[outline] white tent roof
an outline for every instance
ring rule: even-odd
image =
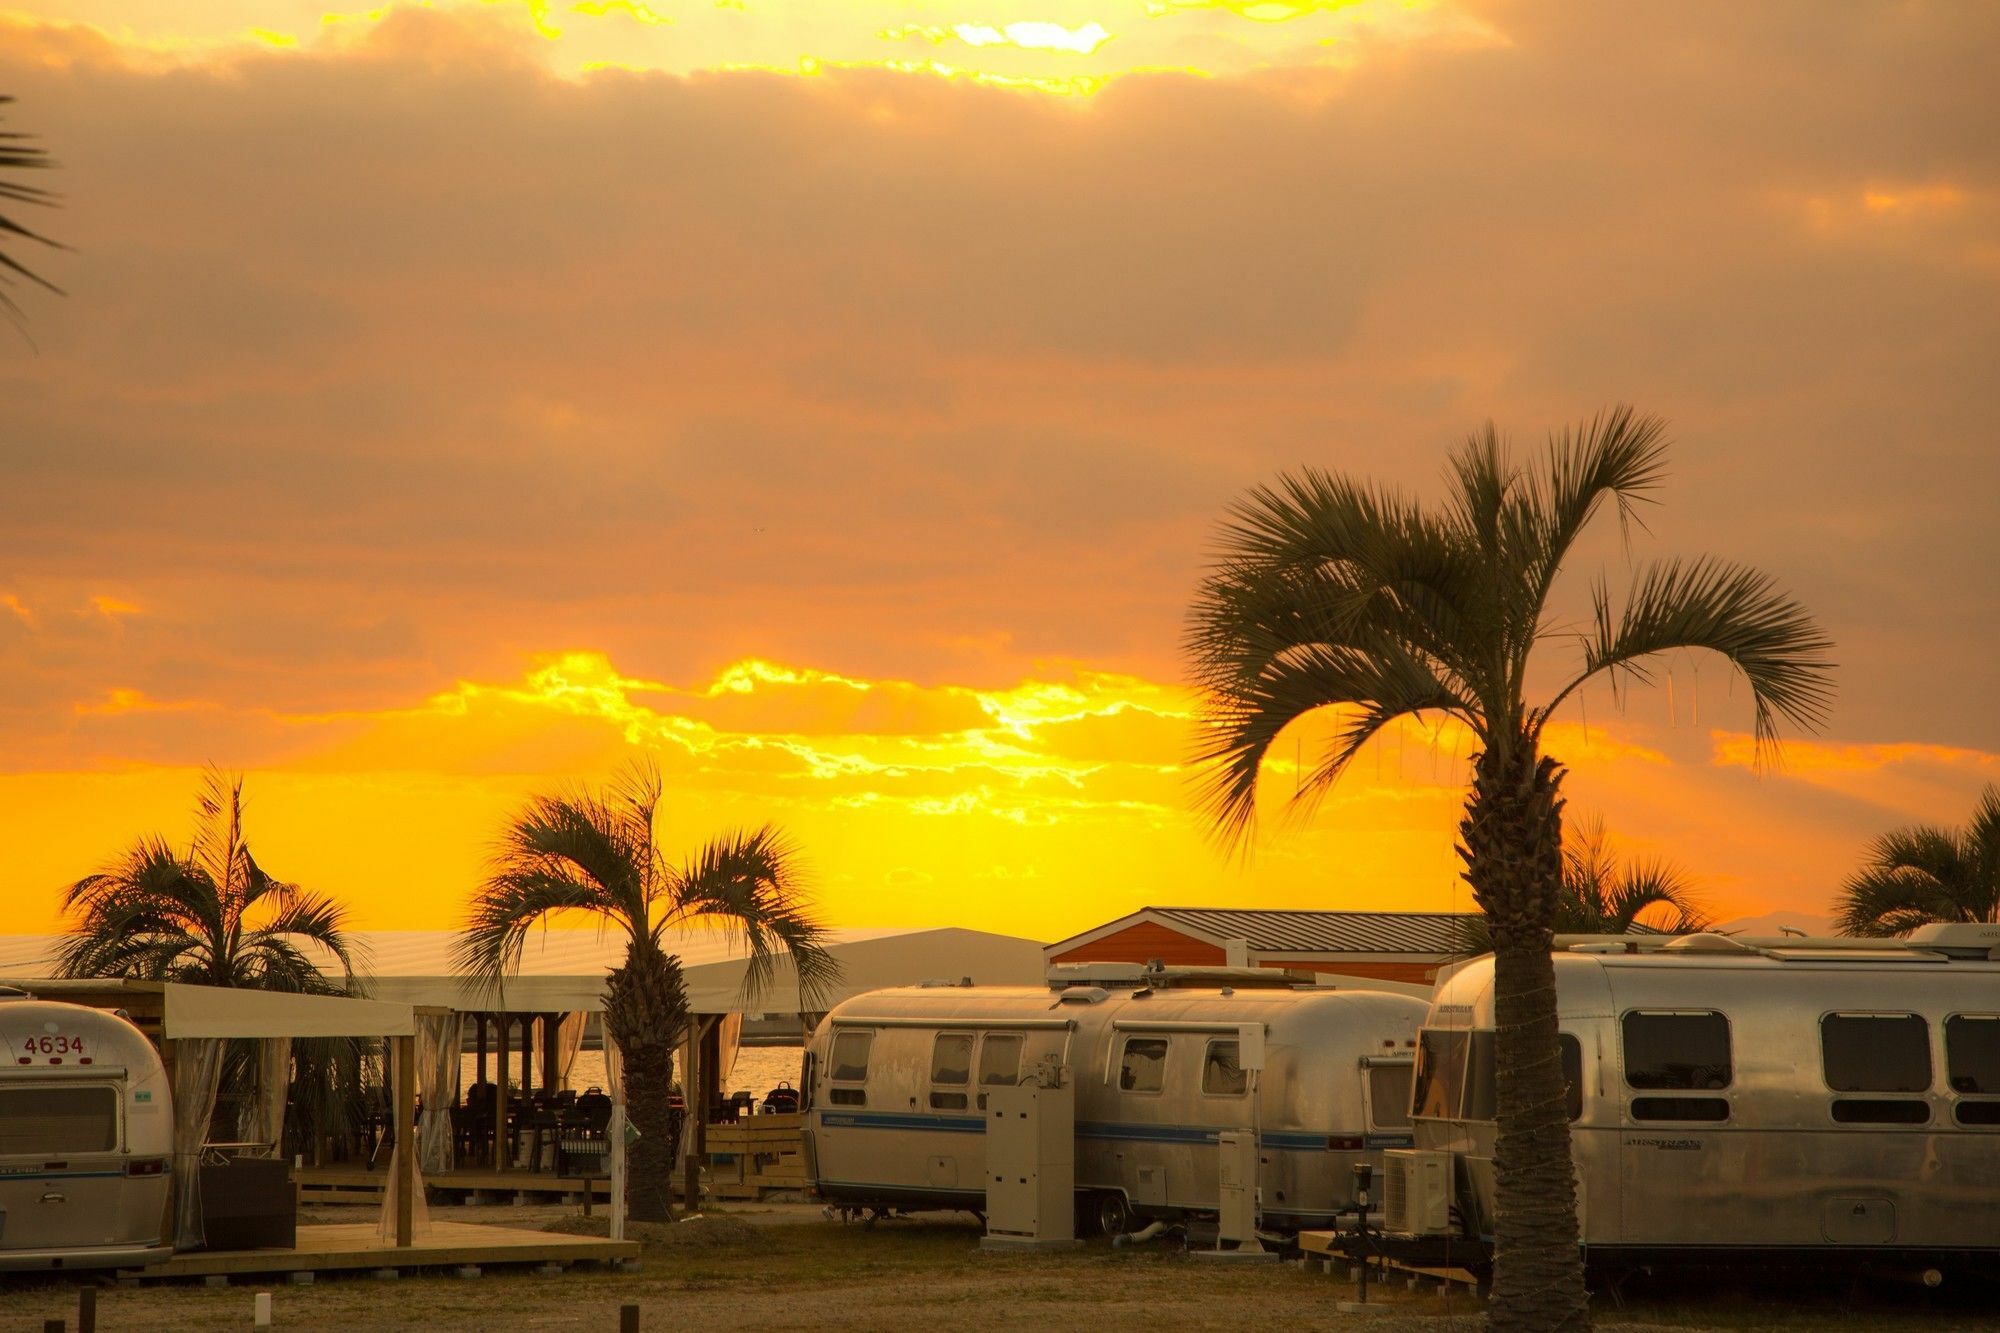
[[[617,935],[553,929],[530,936],[518,974],[507,977],[498,996],[452,971],[450,960],[456,937],[446,932],[395,932],[362,937],[371,954],[364,981],[370,996],[409,1004],[523,1012],[599,1012],[606,974],[623,961],[624,943]],[[1040,984],[1045,974],[1039,941],[958,928],[908,931],[834,930],[829,948],[842,969],[840,981],[825,1003],[832,1004],[860,992],[939,978],[960,979],[969,975],[981,984]],[[671,939],[668,947],[682,959],[691,1007],[697,1013],[759,1012],[794,1013],[802,1008],[792,968],[782,961],[761,993],[746,997],[743,988],[748,958],[724,936],[706,935]]]
[[[32,976],[4,976],[0,980],[47,1000],[100,1001],[109,996],[160,997],[158,1035],[167,1040],[188,1038],[341,1037],[408,1036],[414,1033],[413,1010],[409,1004],[357,998],[237,990],[197,985],[130,980],[56,979]]]
[[[624,960],[624,941],[618,934],[585,929],[547,929],[529,935],[518,973],[507,979],[498,995],[458,974],[452,960],[458,935],[447,931],[359,932],[362,983],[371,1000],[400,1008],[412,1005],[519,1012],[598,1012],[606,975]],[[865,991],[935,979],[971,978],[982,985],[1040,985],[1044,978],[1043,946],[1040,941],[959,928],[921,930],[845,929],[831,931],[829,948],[842,969],[840,981],[825,1003],[832,1004]],[[683,963],[692,1009],[699,1013],[757,1012],[796,1013],[802,1008],[790,965],[780,962],[769,985],[755,997],[742,993],[747,960],[739,944],[724,933],[675,935],[666,942]],[[50,970],[54,937],[0,936],[0,976],[43,976]],[[307,1022],[303,1014],[281,1016],[272,1008],[274,1032],[189,1032],[168,1035],[313,1035],[289,1024]],[[256,1008],[275,997],[259,993]]]
[[[248,1003],[242,991],[167,982],[161,1035],[167,1039],[206,1037],[329,1037],[408,1036],[415,1032],[411,1005],[371,999],[260,992]]]

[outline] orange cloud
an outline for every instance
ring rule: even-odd
[[[1385,735],[1309,822],[1287,830],[1274,817],[1325,730],[1316,720],[1268,775],[1272,825],[1248,866],[1215,856],[1188,801],[1178,635],[1218,515],[1242,487],[1308,462],[1435,497],[1444,450],[1487,416],[1524,434],[1624,395],[1673,419],[1673,474],[1634,554],[1713,552],[1767,569],[1806,599],[1840,645],[1842,703],[1833,734],[2000,752],[1986,671],[2000,620],[1960,571],[1994,568],[1988,350],[2000,336],[1993,291],[1992,14],[1976,6],[1897,17],[1845,5],[1790,24],[1739,6],[1691,28],[1676,5],[1273,6],[991,4],[975,14],[820,4],[675,8],[669,29],[542,4],[560,40],[534,32],[529,7],[395,6],[332,26],[259,13],[294,50],[245,39],[239,6],[25,0],[62,20],[0,20],[0,77],[64,163],[57,299],[30,308],[39,356],[0,359],[0,818],[15,849],[3,888],[32,904],[133,832],[177,829],[200,762],[253,769],[274,852],[378,920],[448,921],[504,812],[528,790],[609,772],[640,746],[668,762],[684,836],[773,815],[801,826],[842,920],[1019,922],[1059,931],[1160,896],[1260,904],[1449,905],[1466,737],[1452,728]],[[1593,704],[1552,733],[1575,802],[1748,904],[1816,904],[1884,820],[1955,817],[1984,770],[1956,760],[1753,776],[1642,700],[1627,714]],[[1093,53],[1003,45],[892,47],[878,34],[901,19],[1113,31]],[[1075,104],[980,85],[1076,75],[1100,93]],[[1611,531],[1574,552],[1578,581],[1627,561]],[[912,52],[959,59],[951,79],[882,61]],[[62,614],[110,590],[145,615]],[[1741,702],[1708,676],[1705,701],[1743,729]],[[1831,230],[1801,225],[1806,199],[1830,200]],[[807,63],[811,80],[726,68]]]

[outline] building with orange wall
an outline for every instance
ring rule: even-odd
[[[1126,916],[1044,947],[1049,965],[1100,962],[1146,963],[1154,960],[1171,965],[1259,966],[1424,985],[1434,984],[1439,967],[1463,947],[1463,924],[1478,918],[1468,914],[1266,910],[1146,907]]]

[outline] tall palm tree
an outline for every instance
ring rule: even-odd
[[[32,135],[18,131],[0,130],[0,170],[9,173],[50,168],[56,165],[44,149],[34,144]],[[55,206],[57,196],[48,190],[12,179],[0,178],[0,204]],[[23,279],[52,292],[61,291],[15,258],[5,248],[0,248],[0,283],[10,284]],[[0,211],[0,240],[25,240],[59,248],[59,243],[32,230],[8,213]],[[19,308],[5,291],[0,291],[0,308],[13,318],[19,319]],[[0,94],[0,106],[11,104],[15,98]]]
[[[119,861],[66,887],[61,904],[73,921],[57,951],[58,975],[70,977],[126,977],[318,994],[346,994],[352,990],[356,947],[347,930],[344,909],[332,899],[274,879],[254,860],[244,833],[243,779],[209,770],[198,793],[195,836],[183,854],[158,835],[142,838]],[[313,959],[314,952],[343,968],[344,981],[327,977]]]
[[[2000,787],[1986,786],[1969,824],[1962,830],[1923,825],[1894,830],[1873,840],[1863,867],[1847,881],[1837,905],[1836,927],[1842,934],[1856,936],[1901,936],[1929,922],[2000,923]]]
[[[1627,865],[1611,846],[1601,818],[1565,832],[1562,854],[1562,883],[1554,929],[1555,934],[1630,934],[1636,927],[1681,935],[1709,929],[1713,922],[1699,904],[1694,889],[1683,871],[1662,859],[1650,858]],[[1492,936],[1483,917],[1472,917],[1464,921],[1459,952],[1466,957],[1492,952]]]
[[[1552,437],[1540,464],[1517,469],[1491,425],[1454,456],[1447,502],[1434,509],[1361,481],[1310,468],[1254,490],[1234,507],[1191,612],[1187,651],[1207,700],[1199,761],[1208,776],[1201,795],[1225,840],[1241,842],[1254,827],[1259,773],[1276,738],[1294,720],[1324,707],[1344,710],[1338,732],[1293,799],[1308,803],[1326,792],[1373,736],[1400,717],[1453,718],[1477,738],[1459,850],[1466,878],[1494,936],[1498,1071],[1496,1273],[1489,1316],[1494,1327],[1543,1330],[1587,1326],[1557,1030],[1551,945],[1562,897],[1562,763],[1542,751],[1544,729],[1561,705],[1594,676],[1648,682],[1661,654],[1686,649],[1718,653],[1749,683],[1759,750],[1775,745],[1778,719],[1816,726],[1831,696],[1828,642],[1803,608],[1759,572],[1711,560],[1654,563],[1638,570],[1619,609],[1601,578],[1592,586],[1593,621],[1580,629],[1550,623],[1550,591],[1581,534],[1608,502],[1627,524],[1664,474],[1663,423],[1620,407]],[[1581,642],[1581,659],[1539,703],[1528,698],[1532,650],[1551,636]]]
[[[625,962],[607,976],[604,1017],[623,1057],[629,1117],[640,1136],[633,1149],[629,1191],[631,1217],[637,1220],[670,1220],[674,1145],[668,1104],[672,1054],[688,1027],[689,1013],[680,960],[666,948],[667,932],[678,927],[710,925],[734,931],[748,948],[747,993],[763,988],[781,956],[792,962],[805,1008],[816,1008],[836,977],[836,965],[800,888],[796,853],[787,839],[770,826],[714,840],[682,866],[670,866],[658,846],[655,820],[663,786],[657,766],[634,765],[600,793],[582,789],[536,798],[514,817],[502,835],[487,880],[475,896],[456,952],[459,967],[496,985],[517,966],[527,934],[537,924],[570,911],[593,915],[626,935]],[[700,1113],[691,1088],[689,1109]]]

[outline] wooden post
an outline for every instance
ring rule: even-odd
[[[521,1018],[521,1091],[525,1101],[533,1091],[535,1062],[534,1041],[535,1015],[525,1013]]]
[[[484,1012],[475,1015],[476,1031],[475,1045],[476,1053],[476,1083],[486,1083],[488,1070],[487,1027],[488,1018]]]
[[[691,1212],[698,1208],[698,1170],[694,1149],[699,1125],[706,1113],[701,1103],[697,1073],[701,1020],[698,1015],[692,1018],[690,1027],[681,1046],[681,1084],[686,1125],[685,1140],[688,1149],[683,1158],[683,1208]]]
[[[542,1016],[543,1030],[543,1088],[550,1093],[559,1090],[560,1075],[558,1054],[560,1014],[549,1013]]]
[[[503,1172],[508,1170],[511,1144],[507,1132],[507,1121],[509,1105],[509,1047],[512,1016],[503,1012],[497,1016],[499,1070],[495,1103],[495,1116],[493,1130],[493,1170]]]
[[[392,1158],[398,1177],[395,1185],[397,1202],[396,1243],[399,1248],[409,1247],[413,1241],[414,1215],[414,1193],[418,1177],[415,1133],[416,1067],[414,1035],[392,1037],[395,1061],[395,1120],[396,1146]]]

